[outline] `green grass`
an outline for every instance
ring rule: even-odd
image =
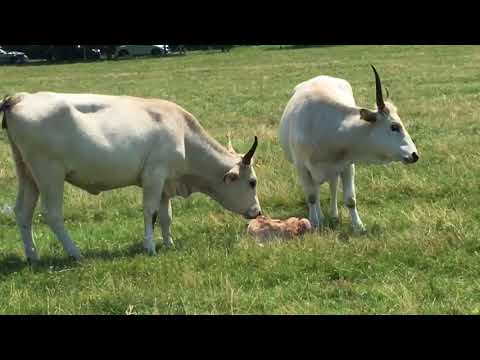
[[[375,64],[419,150],[422,159],[415,165],[357,166],[357,197],[360,214],[368,230],[364,236],[352,236],[347,210],[342,207],[340,227],[291,241],[259,247],[246,236],[246,220],[228,212],[202,194],[173,201],[173,232],[176,248],[169,251],[159,246],[159,254],[153,258],[143,254],[141,247],[143,231],[140,189],[130,188],[93,196],[67,185],[65,196],[65,216],[68,229],[86,257],[80,266],[67,261],[60,245],[39,216],[35,215],[34,231],[42,262],[37,268],[30,268],[25,264],[22,244],[12,215],[0,214],[0,313],[9,314],[250,314],[480,314],[480,194],[479,190],[480,136],[479,105],[480,97],[479,46],[336,46],[281,50],[276,46],[234,48],[230,53],[191,53],[184,57],[131,60],[83,64],[0,67],[0,94],[22,91],[88,92],[163,98],[177,102],[195,115],[211,135],[226,144],[228,131],[232,131],[234,147],[241,152],[249,148],[255,134],[260,137],[257,159],[258,192],[265,213],[276,218],[307,215],[302,192],[292,166],[284,159],[276,135],[278,122],[295,84],[325,73],[351,82],[358,105],[373,107],[374,83],[369,63]],[[0,132],[0,206],[14,204],[16,193],[15,172],[5,134]],[[328,209],[329,193],[327,187],[321,190],[322,208]],[[161,235],[157,230],[157,244],[161,244]]]

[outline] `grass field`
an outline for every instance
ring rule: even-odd
[[[176,247],[171,250],[162,249],[160,231],[157,231],[158,256],[150,257],[142,253],[143,221],[140,188],[130,188],[93,196],[67,185],[65,196],[65,218],[68,229],[86,257],[79,266],[67,260],[60,244],[42,221],[37,208],[34,224],[34,234],[42,261],[38,267],[30,268],[25,263],[22,243],[11,214],[0,212],[0,314],[359,314],[480,314],[480,189],[479,184],[480,144],[480,46],[339,46],[280,49],[276,46],[236,47],[229,53],[192,53],[182,57],[61,65],[0,67],[0,94],[22,91],[88,92],[163,98],[176,102],[194,114],[210,134],[225,144],[228,130],[232,132],[234,148],[246,152],[256,134],[260,142],[257,154],[258,193],[264,212],[273,217],[308,216],[302,192],[294,170],[281,153],[276,134],[279,119],[295,85],[314,76],[326,74],[347,79],[352,85],[357,102],[361,106],[374,107],[374,82],[369,63],[376,66],[419,150],[421,158],[417,165],[357,166],[357,203],[368,233],[361,236],[352,236],[347,212],[341,201],[341,225],[297,240],[260,247],[246,236],[246,220],[225,210],[205,196],[197,194],[186,200],[174,199],[172,229]],[[15,204],[16,179],[5,132],[0,132],[0,207]],[[322,208],[328,210],[329,193],[327,187],[321,189]]]

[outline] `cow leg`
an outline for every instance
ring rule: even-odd
[[[337,177],[333,178],[335,179],[329,181],[329,185],[331,194],[330,205],[330,214],[332,218],[332,220],[336,223],[338,223],[339,219],[338,209],[337,202],[337,191],[339,179],[338,175]]]
[[[159,213],[160,205],[162,197],[162,193],[165,180],[165,172],[158,169],[156,170],[146,170],[142,177],[143,195],[144,225],[145,226],[144,239],[144,243],[143,245],[148,254],[155,255],[156,251],[154,237],[154,221]],[[160,221],[162,221],[162,214],[160,214]]]
[[[40,193],[44,217],[46,222],[57,238],[61,242],[64,249],[67,254],[77,260],[81,260],[81,255],[79,250],[73,242],[70,236],[64,227],[63,206],[63,199],[65,171],[61,164],[45,159],[37,159],[30,163],[32,174],[38,186]]]
[[[299,176],[306,198],[309,209],[309,219],[313,227],[317,228],[324,223],[324,217],[319,204],[319,186],[315,182],[310,173],[308,169],[303,166],[297,166],[297,169]]]
[[[14,209],[16,220],[22,239],[27,260],[32,263],[37,262],[39,258],[37,252],[32,233],[32,223],[34,210],[38,200],[39,194],[37,186],[27,170],[23,161],[20,157],[14,156],[15,160],[18,180],[18,191],[15,208]]]
[[[350,213],[352,223],[353,231],[358,233],[365,231],[365,227],[360,218],[357,210],[356,203],[356,199],[354,179],[355,175],[355,167],[353,163],[343,171],[341,175],[343,188],[344,198],[344,202]]]
[[[159,221],[162,233],[163,240],[166,247],[170,247],[174,245],[171,235],[170,228],[172,220],[172,216],[171,201],[169,198],[164,195],[161,200],[159,209],[158,214]]]

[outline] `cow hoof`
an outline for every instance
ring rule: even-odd
[[[175,244],[172,239],[168,239],[170,240],[164,242],[164,246],[169,249],[172,248],[176,247],[175,246]]]
[[[69,258],[76,261],[80,261],[82,260],[82,256],[80,251],[78,248],[74,247],[72,248],[70,248],[66,249],[66,252]]]
[[[362,224],[357,224],[359,225],[354,225],[352,228],[354,234],[359,235],[365,234],[367,230],[366,231],[366,227]]]
[[[339,225],[340,224],[340,220],[339,217],[332,217],[330,223],[332,227],[335,227]]]
[[[145,250],[147,254],[147,255],[151,256],[155,256],[156,254],[156,250],[155,248],[151,249],[153,248],[145,248]]]
[[[33,267],[37,265],[38,265],[39,261],[39,258],[37,257],[33,258],[28,258],[26,259],[28,266]]]
[[[84,256],[78,255],[69,255],[69,259],[77,263],[78,263],[82,262],[84,258],[82,257]]]
[[[325,229],[326,224],[324,220],[323,220],[319,222],[315,228],[314,226],[314,230],[319,231],[321,231]]]
[[[316,230],[318,231],[324,225],[323,222],[324,221],[320,221],[317,219],[309,219],[310,223],[312,227],[312,230]]]

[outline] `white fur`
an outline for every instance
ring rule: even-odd
[[[339,176],[342,180],[345,204],[348,206],[354,231],[364,231],[364,226],[357,212],[354,179],[355,169],[354,164],[358,162],[372,162],[381,163],[406,160],[417,150],[401,121],[393,104],[386,102],[388,113],[377,113],[375,122],[368,122],[360,118],[360,109],[356,106],[351,86],[346,80],[325,76],[319,76],[296,86],[294,93],[286,107],[281,120],[279,132],[280,143],[286,156],[294,165],[297,171],[308,202],[310,220],[314,226],[319,226],[325,221],[318,200],[319,185],[325,182],[330,182],[332,198],[330,209],[332,218],[337,218],[336,190]],[[402,133],[393,133],[390,125],[395,122],[401,124],[403,128]]]
[[[152,216],[157,213],[165,244],[173,244],[170,232],[171,216],[170,199],[176,195],[187,197],[193,192],[202,192],[210,196],[230,210],[248,217],[255,217],[260,211],[260,205],[255,190],[249,185],[249,181],[256,178],[253,167],[241,164],[241,156],[230,152],[208,135],[192,115],[177,105],[167,101],[126,97],[86,94],[65,94],[41,92],[33,94],[23,93],[15,95],[20,101],[6,112],[7,129],[15,160],[19,182],[19,187],[15,211],[27,258],[31,260],[38,259],[31,229],[32,216],[39,194],[42,200],[45,219],[70,256],[80,258],[80,252],[72,241],[64,227],[62,206],[64,180],[93,194],[114,189],[135,185],[143,188],[143,204],[145,228],[144,246],[149,253],[155,253],[155,248]],[[237,172],[235,180],[227,184],[223,177],[233,169]]]

